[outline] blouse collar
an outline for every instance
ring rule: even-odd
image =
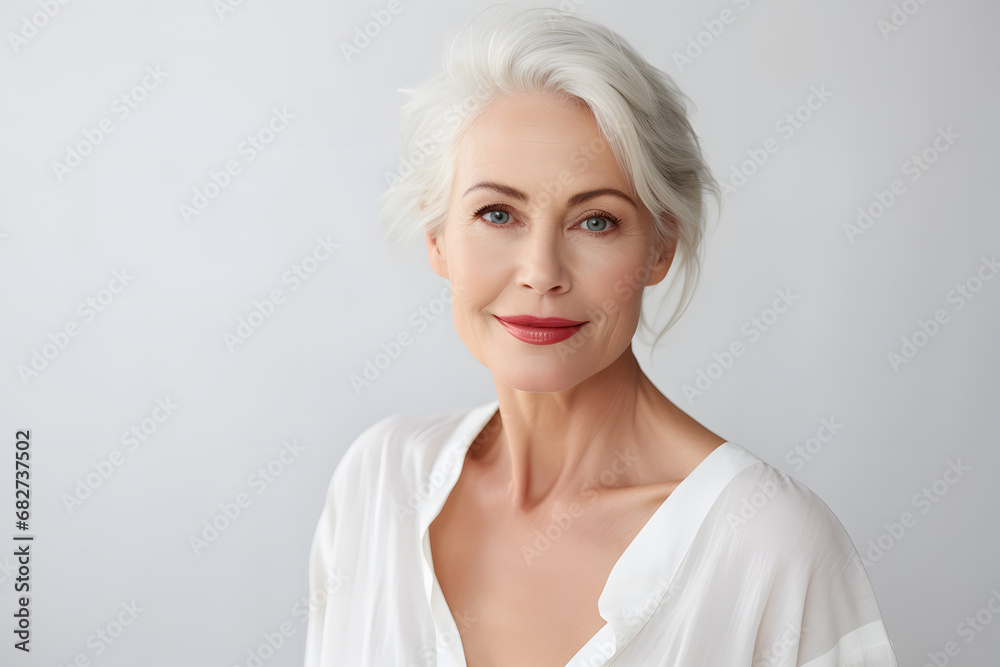
[[[608,622],[580,651],[570,664],[574,664],[581,655],[598,649],[608,656],[617,654],[646,622],[669,589],[672,581],[705,518],[725,487],[739,472],[762,460],[735,443],[725,442],[714,450],[675,488],[633,539],[611,571],[598,602],[599,614]],[[440,452],[429,475],[430,492],[418,513],[418,526],[423,552],[424,589],[440,633],[458,633],[454,618],[450,614],[432,570],[428,531],[430,523],[437,516],[458,480],[469,446],[499,408],[497,399],[468,411]],[[445,649],[451,657],[437,664],[465,665],[460,641],[453,641]]]

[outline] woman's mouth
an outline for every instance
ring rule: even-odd
[[[545,345],[561,342],[571,337],[580,330],[586,321],[577,321],[554,317],[540,318],[528,315],[518,315],[501,317],[494,315],[498,322],[513,336],[519,340],[530,344]]]

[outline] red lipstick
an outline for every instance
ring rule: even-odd
[[[530,344],[545,345],[561,342],[571,337],[582,328],[586,321],[576,321],[555,317],[540,318],[528,315],[518,315],[501,317],[494,315],[500,324],[513,336],[519,340]]]

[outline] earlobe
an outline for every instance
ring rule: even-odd
[[[664,249],[651,267],[646,284],[647,286],[657,284],[665,278],[672,264],[676,248],[676,242],[674,242]]]
[[[428,230],[425,234],[429,262],[432,269],[436,274],[444,278],[449,279],[446,259],[439,243],[439,239]]]

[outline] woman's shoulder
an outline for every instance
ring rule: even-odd
[[[367,427],[350,443],[338,464],[334,475],[358,481],[379,478],[405,479],[429,470],[440,455],[443,448],[456,437],[462,437],[457,431],[461,425],[469,420],[472,415],[488,406],[424,413],[407,410],[391,413]]]
[[[735,579],[742,586],[759,592],[753,607],[760,620],[757,643],[765,649],[764,657],[784,654],[787,645],[809,664],[896,664],[869,576],[848,532],[829,505],[804,483],[759,458],[736,474],[721,493],[700,536],[700,548],[694,550],[691,568],[701,568],[705,576],[731,585]],[[795,641],[789,645],[786,635],[789,621],[795,629]]]
[[[727,530],[737,534],[740,540],[749,545],[756,544],[774,551],[785,552],[786,557],[827,557],[834,553],[840,553],[851,559],[856,552],[847,531],[833,511],[815,492],[804,483],[739,446],[753,461],[733,476],[720,495],[714,508],[715,520]]]

